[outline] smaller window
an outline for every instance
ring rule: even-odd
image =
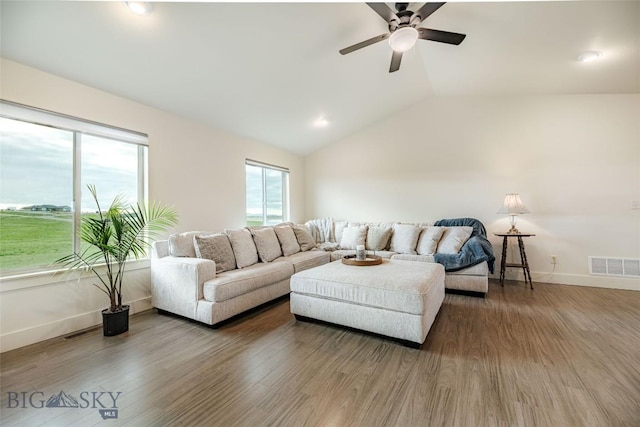
[[[254,161],[247,159],[245,163],[246,181],[246,226],[273,225],[289,220],[289,169]]]

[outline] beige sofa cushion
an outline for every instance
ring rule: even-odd
[[[470,237],[473,231],[473,227],[463,226],[459,226],[455,227],[444,227],[444,232],[438,244],[437,253],[450,254],[457,254],[465,243]]]
[[[393,224],[393,232],[390,245],[390,251],[399,253],[412,254],[416,254],[416,247],[421,229],[415,225],[409,224]]]
[[[236,260],[236,264],[239,269],[250,266],[258,262],[258,255],[256,247],[250,231],[246,229],[242,229],[238,230],[225,230],[225,233],[229,238],[234,254]]]
[[[361,245],[365,245],[367,234],[368,226],[350,226],[344,229],[340,243],[340,249],[356,249],[356,246]]]
[[[307,228],[303,226],[295,225],[291,225],[301,250],[302,251],[308,251],[316,247],[316,243],[314,238]]]
[[[444,228],[439,226],[429,226],[427,227],[423,227],[419,239],[416,250],[417,254],[422,255],[432,255],[436,253],[437,247],[440,240],[444,232]]]
[[[282,254],[280,243],[273,227],[265,227],[263,228],[255,228],[250,230],[253,238],[258,255],[262,262],[270,262],[283,255]]]
[[[294,271],[292,264],[284,262],[273,262],[267,264],[263,263],[255,264],[245,268],[226,272],[219,275],[215,278],[204,283],[203,288],[203,294],[205,299],[209,301],[218,302],[224,301],[288,279],[293,275]]]
[[[232,270],[236,269],[236,263],[235,258],[228,236],[224,234],[213,234],[209,235],[196,235],[194,238],[196,256],[200,258],[213,260],[216,264],[216,273]]]
[[[470,267],[469,267],[453,272],[448,272],[447,275],[464,276],[482,276],[486,277],[489,273],[488,266],[487,262],[483,262]]]
[[[328,263],[331,259],[331,255],[329,252],[317,250],[313,250],[309,251],[299,252],[287,257],[281,257],[273,262],[287,262],[292,264],[294,268],[294,272],[302,271],[311,268],[319,266]]]
[[[300,246],[297,240],[295,233],[290,225],[284,225],[280,226],[274,227],[274,230],[281,247],[283,256],[289,256],[301,251],[300,250]]]
[[[402,254],[395,254],[391,256],[391,259],[396,260],[401,260],[419,262],[429,262],[434,263],[435,259],[433,255],[422,255]]]
[[[383,250],[387,248],[392,234],[392,227],[369,226],[367,231],[366,246],[367,250],[379,251]]]
[[[352,256],[356,254],[356,250],[344,250],[341,249],[330,252],[332,261],[339,260],[345,256]],[[374,251],[376,256],[377,255],[382,258],[389,259],[397,253],[386,250],[381,251]],[[374,254],[371,251],[370,254]]]

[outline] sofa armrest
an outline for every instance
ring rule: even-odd
[[[151,259],[151,279],[152,303],[154,307],[190,318],[195,318],[198,301],[203,298],[203,283],[216,277],[216,265],[214,261],[205,259],[167,256],[165,257]]]

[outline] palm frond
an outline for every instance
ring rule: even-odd
[[[98,200],[96,187],[92,185],[87,185],[97,207],[97,216],[87,216],[82,218],[81,231],[81,240],[88,245],[81,253],[74,253],[61,258],[55,262],[60,264],[70,271],[91,271],[100,281],[100,285],[93,284],[110,297],[110,309],[113,311],[122,304],[122,286],[126,263],[131,258],[138,259],[146,255],[146,251],[150,244],[150,239],[157,239],[163,231],[177,224],[177,213],[174,208],[163,207],[156,203],[146,206],[139,204],[127,206],[124,197],[120,196],[115,197],[107,211],[102,211]],[[102,274],[94,267],[104,263],[106,272]]]

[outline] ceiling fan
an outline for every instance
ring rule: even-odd
[[[445,1],[437,3],[426,3],[414,13],[407,9],[409,3],[394,3],[398,13],[394,13],[385,3],[366,3],[370,7],[388,23],[389,33],[382,34],[340,50],[340,54],[344,55],[389,38],[389,43],[393,50],[389,72],[394,72],[399,69],[403,53],[412,47],[418,39],[428,40],[455,45],[459,45],[467,35],[456,33],[419,27],[416,26],[445,4]]]

